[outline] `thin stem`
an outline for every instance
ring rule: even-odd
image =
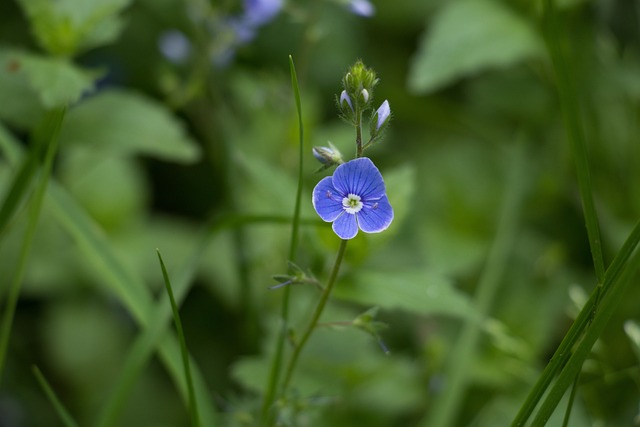
[[[543,17],[546,28],[545,39],[556,76],[558,93],[565,124],[568,139],[570,143],[575,163],[577,179],[585,218],[585,224],[590,245],[594,267],[599,287],[604,282],[605,268],[602,250],[599,223],[593,198],[586,139],[580,114],[579,102],[573,74],[569,68],[570,63],[565,56],[561,46],[565,39],[565,34],[561,33],[559,24],[552,0],[545,0]]]
[[[262,406],[261,413],[263,422],[269,425],[273,419],[268,415],[275,396],[278,382],[283,361],[283,357],[286,338],[288,331],[289,306],[290,294],[290,286],[286,286],[283,292],[281,318],[281,326],[276,345],[276,350],[271,367],[267,386]],[[298,185],[296,195],[296,199],[292,223],[292,228],[288,260],[295,263],[298,244],[298,235],[300,223],[300,214],[303,184],[304,131],[299,87],[293,59],[289,55],[289,60],[292,84],[298,117],[299,131],[299,150]]]
[[[189,407],[191,418],[191,427],[200,427],[201,424],[199,415],[195,390],[189,360],[189,354],[187,349],[186,342],[177,304],[174,295],[169,276],[165,265],[159,250],[156,250],[163,276],[167,293],[169,298],[173,314],[174,322],[177,334],[179,339],[185,377],[187,385],[189,398]]]
[[[575,378],[572,387],[564,417],[562,427],[568,427],[571,413],[575,399],[576,394],[580,375],[580,373],[578,373]]]
[[[612,288],[616,288],[618,280],[626,265],[633,264],[629,259],[640,243],[640,221],[638,221],[606,271],[602,292],[594,290],[560,344],[556,351],[533,387],[512,423],[512,427],[523,427],[555,376],[567,363],[572,354],[570,350],[574,348],[583,336],[585,330],[595,319],[594,313],[596,300],[600,297],[606,298]]]
[[[293,352],[287,368],[283,385],[282,394],[284,395],[291,381],[297,362],[302,350],[316,327],[321,316],[336,281],[348,240],[341,240],[340,246],[337,253],[333,268],[326,287],[314,312],[313,316],[300,340],[296,345]]]
[[[54,408],[65,427],[78,427],[78,425],[61,402],[48,382],[38,367],[34,365],[32,368],[33,373],[44,392],[54,407]]]
[[[58,138],[62,122],[66,112],[66,107],[61,107],[50,111],[44,119],[42,128],[36,130],[34,144],[40,144],[39,140],[43,139],[48,142],[40,177],[31,199],[27,226],[20,251],[16,269],[12,279],[4,309],[0,331],[0,377],[3,373],[12,326],[21,287],[40,214],[58,145]]]
[[[356,130],[356,148],[357,146],[356,154],[356,158],[362,157],[364,149],[362,142],[362,112],[357,105],[356,115],[357,121],[355,126]]]

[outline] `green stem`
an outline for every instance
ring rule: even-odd
[[[606,271],[604,283],[601,292],[596,288],[580,312],[536,383],[510,426],[515,427],[523,427],[556,375],[567,364],[569,359],[572,355],[571,351],[579,342],[588,326],[595,320],[594,312],[597,300],[606,298],[611,289],[615,287],[626,264],[634,264],[629,259],[640,243],[640,221],[638,221],[634,228]]]
[[[263,423],[270,425],[274,418],[269,412],[275,397],[282,364],[286,337],[288,333],[289,304],[290,298],[290,286],[286,286],[283,292],[281,318],[281,325],[276,345],[276,350],[271,367],[267,386],[262,406],[261,413]],[[301,103],[299,87],[295,68],[292,57],[289,55],[289,60],[292,84],[298,117],[299,131],[299,151],[298,184],[292,224],[292,228],[288,260],[295,263],[298,244],[298,235],[300,223],[300,216],[303,182],[304,133]]]
[[[313,316],[304,333],[296,345],[294,349],[286,371],[285,378],[283,384],[282,394],[285,394],[291,380],[297,363],[302,350],[316,327],[321,316],[336,281],[348,240],[341,240],[340,246],[337,253],[333,268],[326,287],[314,312]]]
[[[579,102],[575,82],[574,73],[569,69],[570,63],[562,50],[562,43],[566,41],[565,34],[560,32],[561,27],[554,9],[553,1],[545,0],[543,17],[546,28],[545,39],[556,76],[558,93],[568,139],[570,143],[575,163],[577,179],[585,218],[585,224],[590,245],[594,267],[599,287],[604,282],[605,268],[602,250],[599,223],[593,198],[586,140],[580,114]]]
[[[36,130],[34,143],[39,144],[38,140],[41,138],[46,139],[48,143],[39,182],[32,196],[27,227],[23,240],[16,269],[11,284],[4,311],[0,333],[0,376],[3,372],[7,349],[16,308],[25,271],[42,206],[58,144],[58,137],[63,119],[66,111],[66,106],[50,111],[45,117],[42,127]]]
[[[191,418],[191,427],[200,427],[200,421],[195,390],[189,360],[189,353],[187,349],[186,342],[177,304],[174,295],[169,276],[164,262],[161,255],[160,251],[156,249],[157,254],[161,268],[166,289],[169,298],[174,320],[176,330],[179,340],[184,372],[188,390],[189,400],[189,407]]]
[[[34,365],[32,368],[33,373],[44,392],[48,397],[64,426],[69,427],[78,427],[77,423],[72,417],[67,410],[63,405],[46,379],[38,367]]]
[[[572,387],[564,417],[562,427],[568,427],[571,414],[578,386],[579,381],[580,373],[578,373],[575,378]]]
[[[363,156],[364,148],[362,142],[362,112],[359,107],[355,107],[357,108],[355,115],[356,114],[357,121],[355,126],[356,130],[356,158],[359,158]]]

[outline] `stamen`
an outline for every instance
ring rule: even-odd
[[[342,202],[344,209],[347,213],[354,214],[358,212],[362,209],[363,205],[362,201],[360,196],[353,194],[348,194],[348,196],[343,198]]]

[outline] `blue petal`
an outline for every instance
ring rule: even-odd
[[[318,214],[324,221],[329,222],[334,221],[344,210],[342,204],[342,200],[343,196],[339,194],[332,184],[332,177],[325,177],[317,184],[313,191],[312,202],[314,208]]]
[[[358,232],[358,227],[356,219],[356,215],[345,212],[335,220],[332,227],[334,231],[340,238],[345,239],[350,239],[356,236]]]
[[[383,179],[379,171],[370,159],[365,157],[352,160],[336,168],[333,177],[333,184],[337,190],[346,195],[351,194],[355,194],[359,196],[364,200],[377,200],[385,195],[385,187]]]
[[[392,221],[394,216],[395,215],[386,195],[380,199],[372,204],[366,204],[358,213],[358,224],[361,230],[368,233],[375,233],[383,231],[388,228]]]

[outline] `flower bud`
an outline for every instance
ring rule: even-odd
[[[374,115],[374,120],[377,116],[376,128],[375,126],[375,132],[378,133],[381,129],[383,125],[387,122],[390,116],[391,112],[389,104],[387,100],[385,100],[378,109]]]
[[[368,93],[367,89],[363,88],[361,92],[362,99],[364,100],[364,104],[367,104],[369,100],[369,91]]]
[[[312,152],[315,158],[323,165],[320,169],[320,171],[328,168],[332,166],[344,163],[341,154],[335,146],[329,142],[329,147],[313,147]]]
[[[357,61],[348,71],[343,79],[343,86],[347,93],[353,96],[361,94],[363,89],[366,89],[368,98],[369,99],[372,93],[374,86],[379,82],[374,71],[366,67],[361,61]]]
[[[340,96],[339,104],[342,109],[345,110],[347,106],[348,106],[353,114],[354,111],[351,99],[349,95],[347,94],[346,90],[343,90]]]

